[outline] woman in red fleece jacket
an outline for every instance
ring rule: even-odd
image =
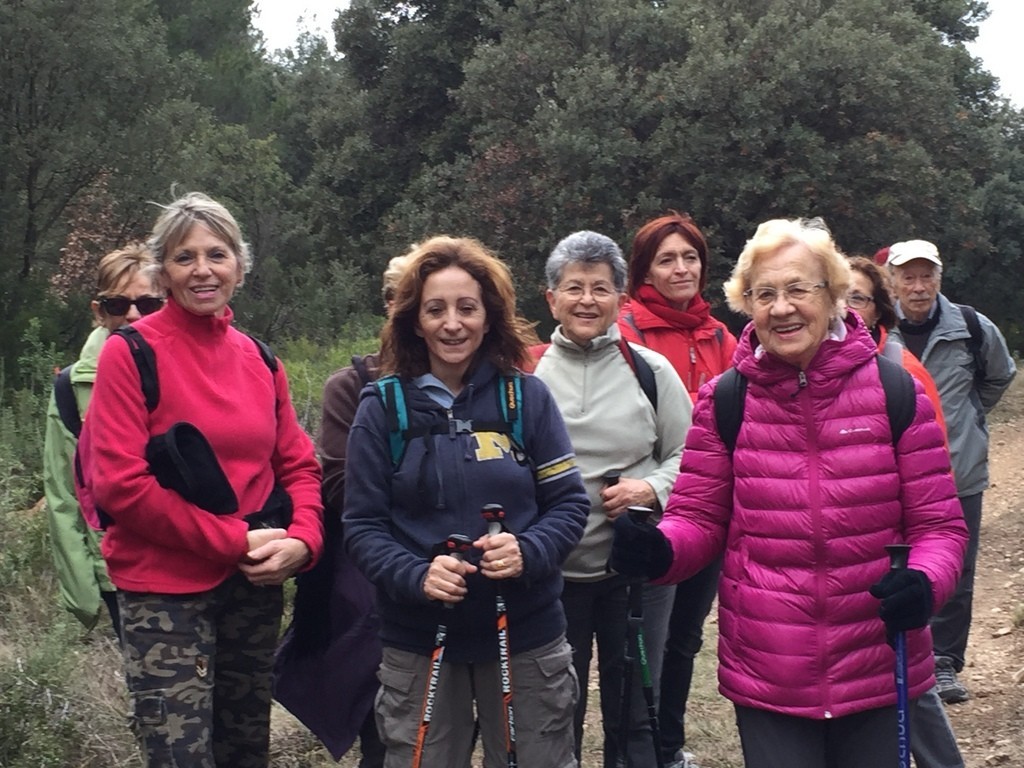
[[[623,338],[654,350],[669,359],[695,403],[700,386],[730,367],[737,341],[724,324],[710,314],[710,306],[701,293],[707,285],[708,248],[704,236],[691,217],[673,212],[647,222],[635,235],[629,261],[629,301],[621,308],[618,322]],[[695,658],[702,645],[702,626],[711,608],[717,588],[721,563],[718,559],[697,574],[677,586],[672,610],[659,691],[659,721],[662,756],[667,768],[698,768],[692,753],[685,751],[685,717]]]
[[[160,402],[148,412],[137,368],[126,340],[113,337],[104,347],[89,415],[96,501],[112,520],[102,544],[110,575],[118,591],[132,723],[148,766],[168,765],[254,767],[268,765],[272,661],[282,613],[282,582],[318,557],[322,544],[320,473],[311,441],[297,422],[283,368],[272,371],[253,339],[233,328],[229,302],[250,264],[248,248],[233,217],[221,204],[194,192],[165,207],[148,243],[160,266],[160,280],[169,293],[166,307],[134,324],[155,354]],[[186,420],[205,436],[238,503],[235,513],[213,515],[160,484],[150,470],[146,450],[151,438]],[[292,520],[286,527],[251,529],[244,517],[263,508],[276,484],[292,499]]]

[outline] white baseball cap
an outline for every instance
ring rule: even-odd
[[[937,247],[931,242],[923,240],[910,240],[893,244],[890,248],[886,264],[890,266],[900,266],[916,259],[924,259],[942,267],[942,262],[939,256]]]

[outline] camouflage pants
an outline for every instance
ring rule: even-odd
[[[280,587],[254,587],[239,573],[207,592],[179,595],[119,591],[126,679],[132,708],[128,719],[140,743],[147,768],[212,768],[216,767],[263,768],[268,765],[272,666],[284,601]]]

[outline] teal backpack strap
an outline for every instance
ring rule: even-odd
[[[522,380],[520,376],[507,376],[501,375],[499,379],[499,399],[503,418],[511,429],[511,436],[516,445],[521,448],[525,448],[523,433],[521,413],[522,403]]]
[[[389,442],[393,466],[397,467],[400,463],[405,449],[405,434],[408,428],[408,413],[403,388],[397,376],[390,375],[373,382],[383,402],[389,433]]]

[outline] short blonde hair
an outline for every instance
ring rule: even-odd
[[[382,276],[382,283],[381,294],[385,309],[394,300],[399,281],[410,262],[419,245],[414,243],[410,251],[405,254],[391,258]]]
[[[194,224],[201,223],[231,247],[240,264],[242,273],[246,274],[252,269],[252,260],[249,245],[244,240],[238,223],[224,205],[199,192],[191,192],[168,205],[164,206],[147,243],[162,268],[168,253],[183,241]]]
[[[94,310],[94,326],[105,325],[110,319],[100,300],[117,295],[139,275],[149,280],[152,293],[156,296],[164,297],[164,290],[159,281],[160,268],[148,247],[142,243],[130,243],[122,248],[106,254],[100,259],[97,270]]]
[[[150,281],[154,290],[162,295],[163,291],[160,287],[158,278],[159,268],[150,250],[142,243],[130,243],[122,248],[106,254],[100,259],[97,270],[95,297],[100,299],[116,295],[121,287],[134,280],[137,275],[142,275]]]
[[[837,317],[842,317],[846,311],[845,298],[850,286],[851,278],[850,266],[845,256],[838,248],[825,222],[821,218],[773,219],[759,225],[754,235],[746,244],[737,261],[730,278],[723,286],[728,305],[733,311],[750,316],[749,302],[743,294],[751,288],[750,281],[751,275],[758,261],[776,253],[781,249],[794,244],[803,245],[819,260],[825,271],[828,291]]]

